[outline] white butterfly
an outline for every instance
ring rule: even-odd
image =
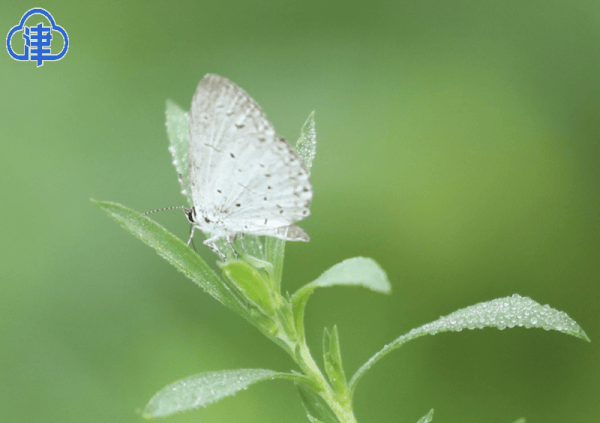
[[[262,235],[275,237],[288,241],[309,241],[309,235],[294,223],[307,217],[310,213],[309,207],[313,193],[308,173],[297,154],[284,138],[279,137],[257,103],[241,88],[224,77],[208,73],[199,83],[192,101],[189,119],[189,184],[193,207],[185,210],[187,218],[193,225],[188,244],[192,241],[195,227],[211,235],[202,243],[222,255],[214,243],[223,237],[231,243],[238,234]]]

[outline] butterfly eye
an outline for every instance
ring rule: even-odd
[[[189,222],[193,224],[194,222],[195,224],[195,218],[193,209],[189,209],[186,214],[186,216]]]

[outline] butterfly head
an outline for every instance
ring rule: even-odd
[[[195,207],[188,208],[184,207],[183,210],[186,217],[188,221],[192,224],[196,223],[197,221],[197,217],[195,209]]]

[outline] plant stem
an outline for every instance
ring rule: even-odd
[[[281,346],[292,358],[296,362],[303,372],[312,382],[311,386],[307,386],[318,394],[328,405],[339,421],[341,423],[358,423],[353,412],[351,399],[348,394],[348,389],[343,395],[333,389],[313,358],[304,338],[299,340],[298,332],[295,328],[290,306],[282,315],[286,316],[282,319],[273,318],[273,322],[277,325],[277,329],[275,333],[266,331],[263,332]]]
[[[306,342],[304,328],[297,328],[293,313],[293,305],[281,295],[280,288],[281,273],[284,242],[275,242],[275,246],[266,249],[273,253],[274,257],[269,257],[274,265],[274,286],[271,286],[273,296],[277,298],[279,306],[278,312],[270,316],[271,321],[276,324],[276,329],[267,330],[263,332],[281,346],[293,359],[312,383],[306,386],[315,392],[325,401],[340,423],[358,423],[354,415],[352,407],[352,401],[347,388],[342,392],[333,389],[313,358]]]
[[[300,359],[297,363],[308,377],[312,379],[319,388],[317,392],[325,401],[329,406],[341,423],[358,423],[354,415],[351,402],[348,396],[340,396],[333,390],[318,367],[310,352],[308,347],[304,341],[300,345]]]

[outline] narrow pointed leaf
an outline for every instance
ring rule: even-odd
[[[341,352],[339,342],[339,336],[337,326],[334,326],[330,333],[325,327],[324,331],[323,344],[324,368],[329,379],[336,392],[340,393],[343,397],[347,397],[347,383],[342,364]]]
[[[458,332],[464,329],[480,329],[488,327],[495,327],[499,329],[512,328],[516,326],[528,328],[542,328],[546,330],[554,330],[577,337],[583,340],[589,341],[588,337],[578,324],[565,313],[552,308],[547,305],[543,306],[531,299],[514,294],[513,296],[501,298],[467,307],[456,311],[435,321],[415,329],[393,341],[368,360],[355,374],[350,383],[350,390],[352,394],[360,377],[375,363],[390,352],[400,347],[406,342],[425,335],[434,335],[438,333],[451,331]]]
[[[303,326],[304,310],[308,299],[315,289],[319,287],[327,287],[344,285],[351,286],[359,286],[364,287],[376,292],[388,294],[391,293],[391,285],[387,278],[386,274],[380,266],[372,259],[361,257],[356,257],[344,261],[335,265],[326,271],[318,278],[314,281],[300,288],[292,297],[294,316],[297,329],[302,336]]]
[[[147,418],[166,416],[183,411],[207,406],[225,397],[233,395],[239,391],[245,389],[249,386],[260,381],[276,379],[287,379],[297,382],[301,377],[296,375],[261,369],[239,369],[201,373],[178,381],[167,386],[153,396],[142,412],[143,416]]]
[[[310,113],[310,114],[302,128],[300,137],[296,143],[296,151],[301,159],[306,169],[310,174],[311,166],[316,154],[316,147],[317,143],[316,138],[316,129],[314,115],[314,111]]]
[[[248,316],[248,311],[240,303],[226,285],[198,255],[181,240],[161,226],[144,215],[119,204],[92,200],[95,204],[128,231],[150,246],[161,256],[212,296],[229,308],[246,317]]]
[[[433,419],[434,410],[432,408],[429,413],[421,418],[417,423],[430,423]]]
[[[191,190],[189,172],[188,145],[189,145],[189,118],[188,113],[172,101],[167,99],[166,106],[166,123],[167,133],[169,140],[169,150],[173,159],[173,164],[176,170],[181,188],[181,193],[185,196],[189,206],[193,206],[193,202],[191,196]]]

